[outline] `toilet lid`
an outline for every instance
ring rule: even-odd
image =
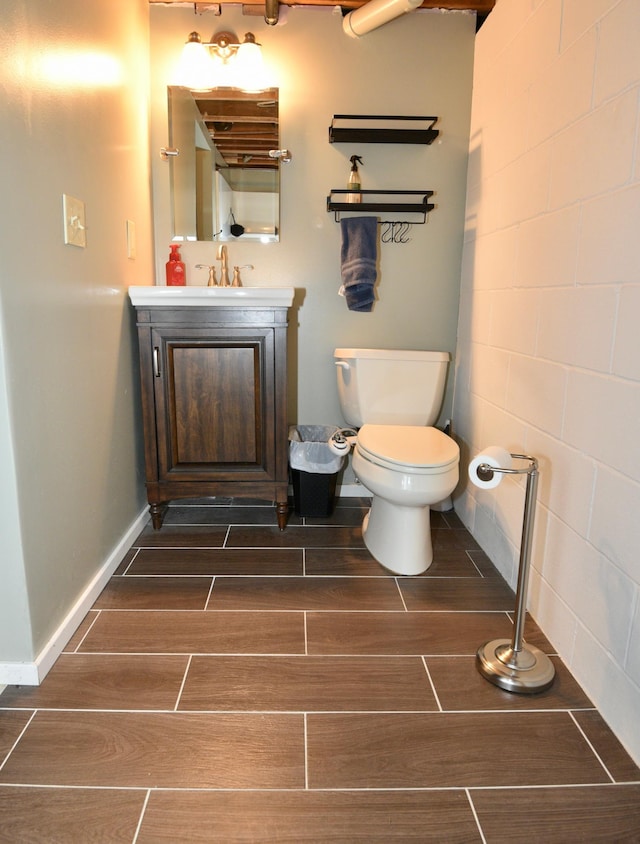
[[[399,467],[439,469],[459,461],[459,448],[455,441],[434,427],[404,426],[365,424],[358,432],[357,447],[363,454],[374,462],[391,464]]]

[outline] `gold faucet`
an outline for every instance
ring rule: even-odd
[[[222,244],[218,246],[217,254],[217,258],[221,263],[221,276],[219,286],[226,287],[230,286],[227,263],[227,249],[226,245]]]

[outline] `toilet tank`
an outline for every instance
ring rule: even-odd
[[[433,425],[437,420],[443,400],[448,362],[451,356],[445,352],[337,348],[334,353],[340,403],[345,421],[356,429],[366,423],[394,425],[409,425],[426,426]]]

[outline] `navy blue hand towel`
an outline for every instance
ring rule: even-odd
[[[341,218],[342,247],[341,252],[341,271],[344,294],[349,310],[368,312],[372,310],[374,299],[374,286],[377,275],[377,219],[371,216],[366,217]]]

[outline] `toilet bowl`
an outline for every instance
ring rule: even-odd
[[[432,564],[433,556],[430,522],[430,507],[446,498],[452,493],[458,481],[459,448],[454,441],[438,429],[430,427],[365,424],[359,431],[353,454],[352,468],[356,476],[373,495],[372,506],[363,523],[363,537],[366,547],[380,564],[393,573],[408,576],[421,574]]]
[[[418,575],[428,568],[433,558],[430,524],[430,508],[449,498],[458,481],[459,449],[455,441],[433,426],[437,420],[443,400],[449,356],[446,352],[415,350],[341,349],[334,351],[340,404],[345,420],[358,431],[355,439],[352,466],[355,475],[373,496],[371,508],[363,523],[363,541],[376,560],[389,570],[399,575]]]

